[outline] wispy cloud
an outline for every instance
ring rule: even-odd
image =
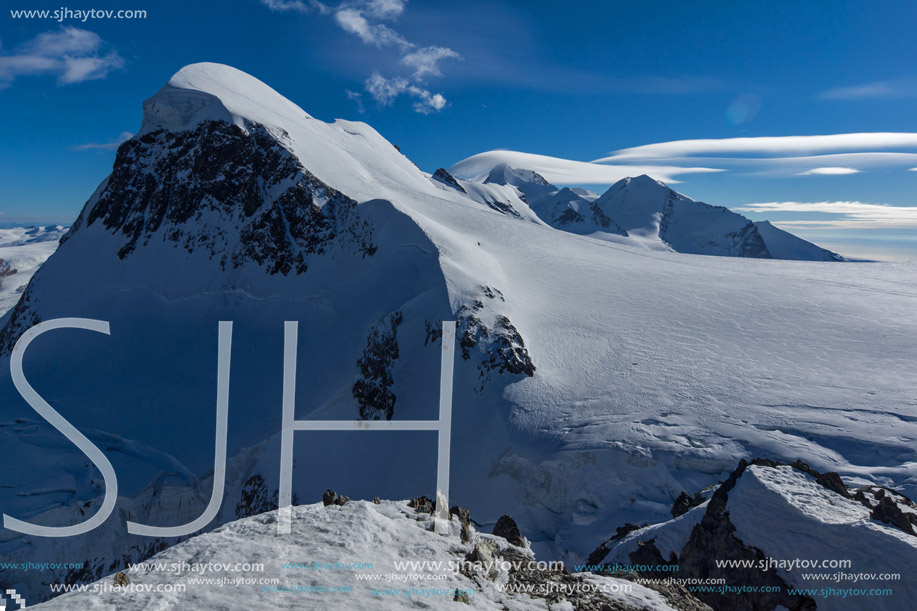
[[[865,100],[907,98],[917,97],[917,80],[911,79],[900,79],[896,80],[879,81],[843,87],[829,89],[819,94],[819,98],[827,100]]]
[[[370,23],[362,11],[356,8],[344,8],[334,12],[334,18],[336,22],[344,31],[357,36],[365,43],[381,48],[396,46],[407,52],[415,46],[398,33],[382,23]]]
[[[395,99],[405,93],[417,99],[412,106],[415,111],[421,114],[430,114],[441,110],[446,106],[447,100],[439,93],[432,94],[427,90],[414,84],[405,77],[397,77],[388,79],[375,71],[365,82],[365,88],[380,106],[386,106],[392,104]],[[349,96],[354,92],[348,92]]]
[[[800,172],[799,175],[846,175],[859,173],[860,170],[844,167],[817,167],[806,171]]]
[[[133,134],[129,132],[122,132],[116,140],[103,143],[88,143],[76,146],[75,149],[80,151],[89,150],[115,150],[124,142],[131,138]]]
[[[460,55],[451,49],[437,46],[429,46],[414,51],[402,57],[401,63],[414,69],[414,78],[420,79],[428,75],[437,76],[443,76],[439,67],[439,62],[445,59],[461,59]]]
[[[0,89],[7,87],[21,76],[55,75],[59,85],[73,84],[91,80],[106,78],[110,72],[122,68],[124,64],[123,58],[115,50],[110,49],[98,35],[89,31],[71,27],[65,27],[60,30],[45,32],[7,53],[0,53]]]
[[[800,220],[780,221],[780,225],[789,225],[846,229],[917,229],[917,206],[900,206],[852,201],[823,202],[771,202],[746,204],[733,209],[741,212],[760,213],[776,212],[781,213],[816,213],[836,216],[840,218],[829,218],[825,220]]]
[[[438,112],[447,106],[447,101],[443,94],[430,92],[425,81],[429,77],[442,77],[441,61],[462,59],[460,54],[449,48],[438,46],[421,47],[405,37],[390,25],[405,12],[408,0],[346,0],[334,6],[311,0],[259,0],[274,11],[316,12],[326,15],[331,15],[335,23],[345,32],[355,36],[365,44],[382,49],[396,49],[400,56],[398,65],[410,68],[413,73],[386,77],[377,69],[364,81],[364,91],[380,107],[391,106],[398,97],[405,95],[413,99],[412,108],[416,113],[427,114]],[[359,112],[366,112],[362,94],[347,89],[346,94],[356,105]]]
[[[483,178],[496,165],[505,163],[512,167],[536,171],[550,181],[562,185],[593,185],[612,184],[626,177],[647,174],[659,180],[674,184],[680,182],[674,177],[678,175],[717,172],[722,170],[703,167],[682,167],[659,165],[610,165],[579,161],[515,151],[496,150],[478,154],[457,163],[450,168],[450,172],[462,178]]]
[[[903,170],[913,166],[917,159],[917,133],[879,132],[805,136],[752,137],[669,141],[622,149],[595,161],[595,163],[624,164],[652,163],[674,165],[703,165],[732,171],[779,176],[844,175],[873,170]]]
[[[825,135],[727,138],[723,139],[702,139],[671,141],[621,149],[598,161],[620,161],[624,159],[645,159],[719,153],[772,155],[791,154],[811,154],[824,152],[850,150],[871,150],[905,148],[917,148],[917,133],[901,132],[869,132]]]
[[[345,93],[349,99],[353,101],[356,104],[358,112],[361,114],[365,113],[365,107],[363,103],[362,94],[351,90],[345,90]]]

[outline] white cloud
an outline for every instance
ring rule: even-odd
[[[393,21],[404,13],[408,0],[345,0],[332,7],[315,0],[259,0],[274,11],[291,11],[308,12],[314,9],[323,14],[332,14],[335,22],[342,30],[359,38],[363,43],[380,48],[396,48],[400,53],[400,64],[414,70],[410,77],[404,76],[384,77],[379,70],[374,70],[364,83],[365,91],[381,106],[390,106],[402,93],[416,99],[411,107],[418,113],[427,114],[438,112],[447,106],[447,100],[442,94],[429,91],[424,82],[425,77],[442,76],[440,62],[446,59],[461,59],[460,55],[451,49],[435,45],[421,48],[381,21]],[[355,102],[360,113],[365,112],[362,94],[347,90],[346,95]]]
[[[356,106],[359,113],[361,114],[365,113],[365,107],[363,101],[363,97],[361,93],[349,90],[345,90],[345,93],[350,100],[354,102]]]
[[[772,155],[787,154],[812,154],[832,151],[871,150],[893,148],[917,148],[917,133],[899,132],[875,132],[806,136],[751,137],[736,138],[682,140],[658,143],[623,149],[615,151],[605,158],[595,161],[600,162],[612,161],[616,162],[628,159],[642,159],[665,158],[715,153]]]
[[[913,168],[911,168],[907,171],[917,172],[917,167]]]
[[[390,105],[399,95],[407,90],[409,83],[407,79],[402,77],[398,77],[390,79],[385,78],[378,72],[374,72],[364,83],[365,89],[376,101],[379,105],[384,106]]]
[[[382,19],[394,19],[402,14],[407,3],[407,0],[370,0],[364,3],[365,10],[373,16]]]
[[[446,99],[440,93],[432,94],[426,90],[412,85],[408,90],[412,95],[419,98],[412,106],[415,112],[423,114],[430,114],[441,111],[445,107],[447,103]]]
[[[424,88],[414,84],[405,77],[397,77],[388,79],[375,71],[364,83],[365,89],[376,101],[381,106],[388,106],[399,96],[405,93],[417,99],[412,107],[417,112],[421,114],[430,114],[441,111],[447,104],[445,97],[438,93],[434,94]]]
[[[364,43],[373,45],[380,48],[393,46],[397,46],[406,52],[415,46],[395,31],[384,24],[378,23],[370,23],[359,9],[351,8],[345,8],[335,12],[334,17],[339,26],[345,31],[359,37]]]
[[[745,204],[733,209],[741,212],[762,213],[770,212],[791,213],[818,213],[832,215],[840,215],[840,219],[820,220],[802,220],[780,221],[780,225],[817,226],[851,229],[897,229],[910,228],[917,229],[917,206],[896,206],[888,204],[867,203],[856,201],[824,202],[770,202]]]
[[[887,169],[902,169],[913,166],[917,160],[917,133],[903,132],[877,132],[806,136],[756,137],[684,140],[656,143],[618,150],[594,162],[618,164],[650,163],[676,165],[695,165],[699,163],[726,170],[734,170],[775,176],[851,174],[868,170]]]
[[[402,57],[401,63],[410,67],[414,68],[414,78],[420,79],[427,75],[443,76],[438,66],[439,62],[445,59],[461,59],[460,55],[451,49],[437,46],[428,46],[412,52]]]
[[[846,175],[859,173],[860,170],[844,167],[830,167],[818,167],[799,173],[799,175]]]
[[[103,143],[90,143],[79,145],[74,148],[77,150],[115,150],[124,142],[131,138],[133,134],[129,132],[122,132],[116,140]]]
[[[0,88],[10,85],[17,77],[24,76],[57,75],[58,84],[71,84],[98,79],[104,79],[112,71],[122,68],[124,64],[123,58],[114,50],[105,52],[106,43],[94,32],[66,26],[60,30],[42,33],[7,54],[0,54]]]
[[[673,184],[680,182],[673,177],[678,175],[717,172],[722,170],[703,167],[683,167],[660,165],[613,165],[579,161],[522,152],[502,150],[496,150],[478,154],[457,163],[450,168],[450,172],[462,178],[483,178],[498,164],[505,163],[512,167],[536,171],[550,181],[562,185],[591,185],[612,184],[625,177],[647,174],[659,180]]]

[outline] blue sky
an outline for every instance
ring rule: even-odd
[[[369,122],[427,172],[489,150],[502,149],[544,155],[538,170],[570,177],[570,184],[595,184],[595,165],[610,177],[646,168],[695,199],[735,208],[754,219],[769,218],[783,227],[849,255],[888,259],[917,259],[917,112],[917,78],[912,45],[917,18],[917,4],[845,2],[428,2],[421,0],[348,0],[324,3],[308,0],[232,0],[220,3],[132,0],[70,5],[37,0],[8,0],[0,12],[0,110],[5,119],[0,147],[0,222],[70,222],[112,166],[115,145],[140,127],[140,105],[185,64],[204,61],[227,63],[255,75],[320,119],[348,118]],[[10,10],[59,9],[146,10],[141,19],[14,19]],[[833,139],[787,138],[833,134]]]

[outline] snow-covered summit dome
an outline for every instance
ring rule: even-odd
[[[143,103],[143,121],[140,133],[164,129],[175,131],[191,129],[204,120],[222,120],[242,126],[248,121],[272,125],[311,117],[299,107],[256,78],[233,67],[216,63],[204,62],[189,65],[182,68],[155,94]]]

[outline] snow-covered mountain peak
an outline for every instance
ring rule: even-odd
[[[483,182],[488,182],[500,184],[515,184],[519,182],[531,183],[543,186],[552,186],[545,178],[536,172],[529,170],[513,168],[504,162],[495,166],[490,172],[487,179]]]
[[[673,190],[663,183],[646,175],[621,179],[593,203],[631,236],[652,248],[672,249],[682,253],[763,258],[771,258],[763,239],[750,220],[721,206],[714,206],[693,200]]]
[[[633,188],[639,188],[654,189],[659,188],[667,190],[672,190],[665,183],[659,180],[655,179],[648,175],[643,174],[635,177],[627,177],[620,181],[624,183],[624,185]]]
[[[613,185],[596,201],[601,205],[613,202],[618,206],[626,202],[628,206],[637,206],[643,211],[657,212],[661,210],[667,200],[673,196],[677,196],[686,199],[691,199],[677,193],[664,183],[646,175],[642,175],[634,177],[626,177]]]
[[[206,62],[188,65],[180,70],[155,94],[143,103],[143,122],[140,134],[163,129],[174,131],[190,130],[205,120],[220,120],[242,126],[247,122],[252,122],[271,125],[279,125],[294,117],[298,119],[311,117],[296,105],[259,80],[239,70],[226,65]]]
[[[536,172],[529,170],[512,168],[507,163],[501,163],[494,167],[483,182],[501,185],[508,185],[517,187],[530,202],[536,199],[557,191],[557,187],[548,182],[545,178]]]

